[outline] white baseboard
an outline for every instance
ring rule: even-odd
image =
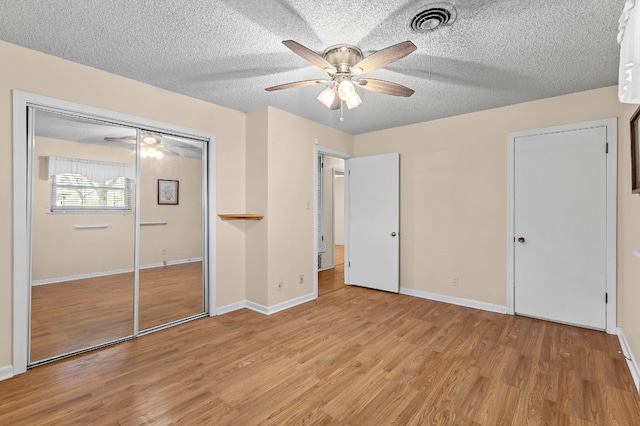
[[[636,389],[640,394],[640,370],[631,350],[629,346],[625,335],[622,329],[618,327],[617,333],[622,350],[623,354],[625,357],[630,371],[635,384]]]
[[[148,269],[166,266],[171,266],[196,262],[200,262],[204,259],[201,257],[196,258],[179,259],[147,264],[141,265],[139,269]]]
[[[215,314],[218,315],[222,315],[228,313],[245,308],[247,308],[247,302],[246,300],[242,300],[242,301],[222,306],[217,308]]]
[[[32,286],[41,285],[52,284],[83,279],[95,278],[113,275],[133,272],[134,268],[127,268],[123,269],[112,270],[68,276],[37,280],[32,280]],[[167,261],[141,265],[139,269],[146,269],[183,264],[202,261],[202,257],[192,258],[172,260]]]
[[[473,300],[438,294],[401,287],[400,290],[400,294],[412,296],[437,301],[462,306],[486,311],[499,313],[503,314],[507,314],[507,307],[505,306],[486,303]]]
[[[241,309],[246,308],[265,315],[270,315],[293,307],[316,299],[318,297],[312,293],[307,295],[303,296],[268,307],[251,301],[245,300],[216,308],[216,315],[221,315]]]
[[[37,280],[32,280],[32,286],[44,285],[84,279],[95,278],[113,275],[133,272],[133,268],[127,268],[123,269],[104,271],[92,273],[80,274],[69,276],[59,277]]]
[[[246,301],[247,308],[252,310],[266,315],[270,315],[299,305],[316,299],[318,297],[312,293],[310,294],[293,299],[271,306],[267,307],[263,305],[249,301]]]
[[[320,268],[319,267],[318,272],[327,270],[335,268],[335,264],[331,264],[326,266],[322,268]]]
[[[0,381],[8,379],[13,377],[14,375],[14,371],[13,366],[3,366],[5,367],[0,367]]]
[[[245,300],[246,308],[251,310],[265,315],[269,315],[268,308],[266,306],[253,302],[247,300],[246,302]]]

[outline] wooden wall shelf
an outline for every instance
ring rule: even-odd
[[[256,214],[218,214],[218,215],[223,221],[230,220],[254,220],[258,221],[263,219],[264,215]]]

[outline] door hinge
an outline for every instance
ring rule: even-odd
[[[352,266],[351,265],[350,260],[348,263],[348,267]]]
[[[609,303],[608,302],[608,293],[605,293],[605,304]]]
[[[609,143],[606,143],[605,153],[608,154],[609,150]]]
[[[348,174],[351,175],[351,171],[350,169]]]
[[[321,241],[324,241],[324,236],[322,236],[321,239]]]

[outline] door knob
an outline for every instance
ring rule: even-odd
[[[392,232],[391,235],[393,237],[395,237],[397,235],[396,232]]]
[[[520,243],[525,243],[525,239],[524,237],[520,237],[516,240]]]

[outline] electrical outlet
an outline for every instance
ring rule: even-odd
[[[453,280],[452,285],[454,286],[458,286],[458,277],[454,277]]]
[[[304,276],[305,275],[301,274],[299,276],[299,284],[303,284],[304,282]]]
[[[282,290],[284,284],[283,280],[280,280],[278,283],[278,291]]]

